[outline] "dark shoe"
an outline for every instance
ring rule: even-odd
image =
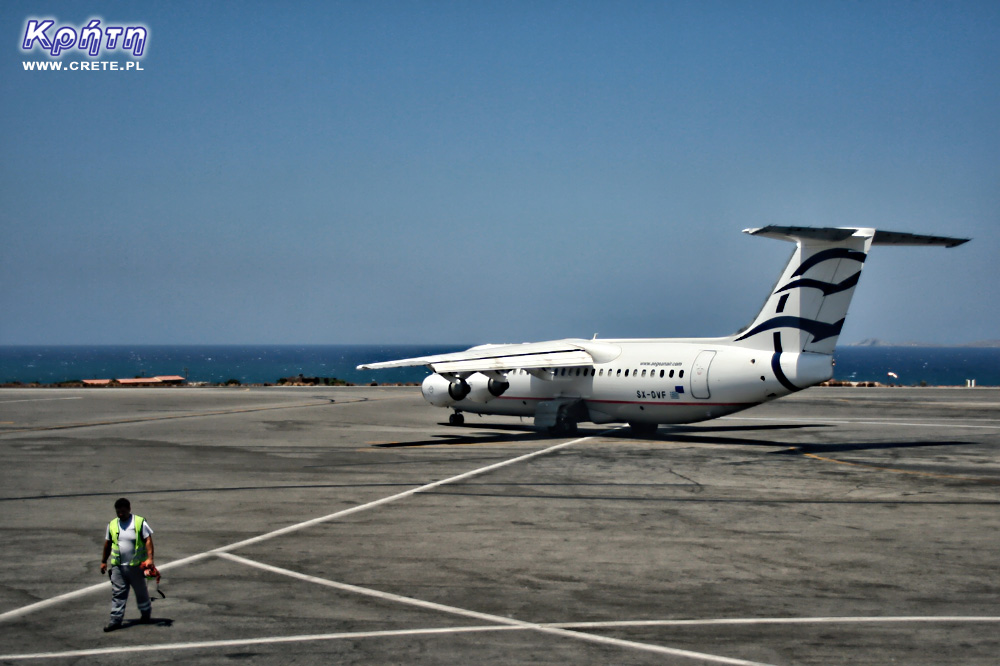
[[[143,612],[145,613],[141,613],[140,623],[146,624],[151,622],[151,612]]]
[[[103,632],[109,632],[122,628],[122,622],[112,622],[108,624],[103,628]]]

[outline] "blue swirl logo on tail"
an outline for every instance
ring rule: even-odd
[[[834,248],[822,251],[816,253],[804,261],[792,275],[793,278],[802,275],[811,268],[824,261],[843,258],[852,259],[863,264],[867,255],[861,251],[845,248]]]
[[[797,288],[813,288],[818,289],[823,292],[824,296],[828,296],[832,294],[839,293],[856,286],[859,280],[861,272],[859,271],[839,283],[830,283],[808,278],[803,278],[796,280],[777,290],[776,294],[785,291]]]
[[[812,334],[812,342],[817,342],[839,335],[844,324],[844,317],[835,322],[826,322],[795,316],[784,315],[773,317],[759,324],[734,340],[739,341],[765,331],[781,328],[793,328]],[[849,290],[857,285],[861,274],[860,270],[838,283],[833,283],[804,277],[790,282],[773,293],[777,294],[795,289],[809,288],[821,290],[824,297]],[[848,259],[863,263],[867,256],[865,252],[848,248],[838,247],[817,252],[802,262],[792,274],[792,278],[802,276],[810,269],[825,261],[837,259]],[[787,294],[780,299],[776,309],[779,313],[783,311],[787,298]],[[777,355],[781,353],[779,334],[775,333]],[[782,379],[779,366],[775,375]],[[773,365],[778,361],[775,357]]]
[[[838,322],[829,323],[793,316],[779,316],[770,319],[753,328],[746,333],[736,338],[737,342],[761,332],[784,327],[798,329],[812,334],[814,343],[840,334],[845,319],[841,318]]]

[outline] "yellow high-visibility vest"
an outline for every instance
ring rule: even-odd
[[[136,539],[133,557],[128,566],[137,566],[143,562],[146,558],[146,551],[144,541],[142,538],[142,529],[144,525],[144,518],[140,516],[133,514],[133,520],[135,527]],[[117,517],[109,522],[109,530],[111,537],[111,565],[115,566],[120,564],[119,535],[120,529],[120,523]]]

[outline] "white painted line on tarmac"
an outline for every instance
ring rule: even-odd
[[[256,537],[215,549],[204,555],[226,553],[236,549],[262,542],[316,525],[397,501],[442,486],[458,482],[493,471],[497,469],[547,454],[594,438],[594,435],[569,441],[470,471],[377,500],[318,518],[293,525]],[[167,567],[176,566],[178,563],[169,563]]]
[[[561,637],[673,656],[709,661],[715,663],[748,666],[761,666],[760,662],[754,662],[656,645],[596,635],[553,626],[548,626],[417,599],[311,576],[227,553],[220,553],[220,557],[255,568],[319,585],[383,600],[485,621],[493,622],[500,625],[532,630]]]
[[[282,644],[316,641],[353,640],[372,638],[384,638],[510,631],[526,631],[534,628],[509,625],[490,624],[481,626],[427,628],[281,636],[180,643],[152,644],[41,653],[29,653],[0,655],[0,661],[32,660],[112,655],[134,653]],[[946,623],[1000,622],[1000,617],[976,616],[912,616],[884,617],[746,618],[691,620],[656,620],[589,622],[545,623],[538,625],[544,628],[602,628],[609,629],[634,627],[793,624]]]
[[[0,614],[0,622],[20,617],[29,613],[56,605],[65,601],[69,601],[103,589],[110,589],[111,585],[109,580],[102,583],[83,588],[32,604]]]
[[[624,621],[553,623],[544,625],[549,626],[574,629],[603,628],[694,626],[772,625],[831,624],[921,623],[1000,623],[1000,616],[876,616],[842,617],[829,617],[777,618],[729,618],[674,620],[646,620]]]
[[[236,543],[193,555],[158,566],[159,571],[163,571],[182,566],[219,554],[271,539],[327,522],[403,499],[422,492],[484,474],[503,467],[550,453],[595,437],[590,436],[576,439],[480,468],[361,505],[296,524]],[[109,581],[63,594],[0,614],[0,622],[20,617],[29,613],[46,608],[110,587]]]
[[[996,425],[985,425],[965,424],[956,422],[938,423],[898,421],[889,419],[880,421],[871,421],[847,419],[831,419],[823,417],[817,417],[807,418],[803,417],[789,418],[780,418],[725,416],[716,420],[760,421],[771,422],[793,422],[826,423],[858,425],[900,426],[921,427],[960,428],[989,429],[1000,429],[1000,422]]]
[[[493,625],[482,627],[461,627],[338,633],[252,638],[180,643],[152,644],[77,650],[59,652],[0,655],[0,661],[29,660],[113,655],[150,652],[201,649],[294,643],[303,642],[424,635],[522,630],[518,627]]]
[[[16,403],[30,402],[47,401],[70,400],[76,400],[83,399],[82,396],[77,396],[73,397],[49,398],[30,399],[12,400],[6,400],[0,401],[0,405]]]

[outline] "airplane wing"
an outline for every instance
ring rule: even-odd
[[[459,352],[359,365],[358,370],[381,369],[423,365],[438,373],[471,373],[479,371],[501,371],[517,369],[584,366],[615,359],[620,353],[620,347],[611,343],[593,340],[566,339],[534,343],[489,345],[478,346]]]

